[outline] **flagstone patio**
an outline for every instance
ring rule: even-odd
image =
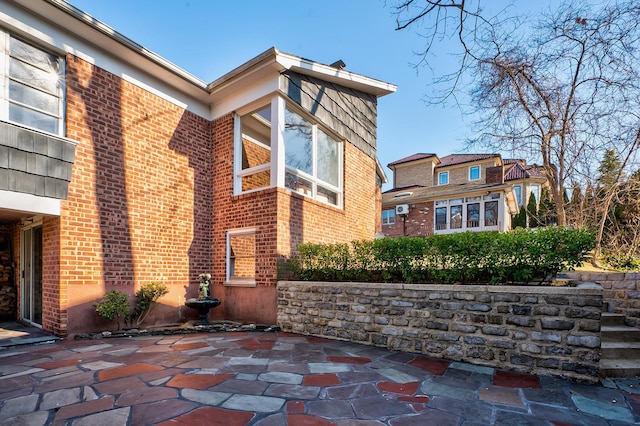
[[[284,333],[240,332],[59,341],[44,345],[26,345],[0,350],[0,425],[139,425],[158,424],[202,425],[336,425],[340,426],[399,425],[610,425],[637,424],[640,420],[640,379],[606,381],[603,386],[583,385],[556,378],[533,376],[459,362],[452,362],[352,343]]]

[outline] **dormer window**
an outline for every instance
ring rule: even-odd
[[[469,167],[469,180],[472,181],[479,180],[480,178],[480,166],[471,166],[473,167]]]
[[[447,171],[443,172],[440,172],[438,175],[438,185],[445,185],[449,183],[449,172]]]

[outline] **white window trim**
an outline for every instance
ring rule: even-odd
[[[444,200],[439,200],[434,203],[433,232],[437,234],[445,234],[468,231],[472,231],[476,232],[488,230],[503,230],[504,208],[504,202],[499,202],[504,199],[502,193],[498,193],[500,196],[496,199],[484,197],[480,200],[471,200],[467,201],[468,197],[462,199]],[[485,202],[498,201],[498,215],[496,219],[496,225],[487,226],[485,223]],[[468,227],[468,214],[467,205],[476,203],[480,204],[479,216],[480,226],[476,227]],[[462,205],[462,228],[451,228],[451,206],[457,206]],[[438,224],[436,222],[437,216],[435,211],[440,208],[446,209],[444,229],[437,229]]]
[[[226,235],[226,248],[225,259],[226,257],[225,266],[225,279],[224,286],[249,287],[257,287],[255,276],[252,278],[232,278],[230,275],[231,268],[230,257],[231,250],[230,242],[232,236],[252,235],[256,236],[256,228],[251,227],[249,228],[242,228],[227,230]],[[257,257],[255,254],[256,248],[254,244],[254,256],[257,261]]]
[[[44,48],[30,40],[15,35],[14,33],[0,29],[0,119],[35,131],[62,137],[66,136],[66,58],[58,53],[50,49]],[[24,123],[9,120],[9,97],[8,93],[9,65],[8,67],[10,51],[9,44],[12,37],[17,39],[47,54],[53,55],[58,57],[60,61],[60,80],[64,82],[63,87],[57,95],[59,112],[57,119],[58,121],[58,131],[54,133],[33,127]],[[46,114],[52,117],[54,115]],[[27,108],[36,110],[31,107]]]
[[[292,102],[287,103],[283,98],[278,98],[283,100],[282,119],[282,132],[280,133],[282,140],[282,152],[287,152],[284,143],[284,138],[285,118],[284,111],[286,109],[298,115],[312,126],[312,167],[312,175],[300,170],[294,169],[285,165],[284,154],[282,157],[283,168],[282,177],[282,187],[293,193],[315,200],[319,202],[336,208],[343,209],[344,201],[344,152],[345,140],[327,128],[318,123],[318,119],[314,117]],[[317,178],[317,163],[318,127],[327,135],[336,141],[339,145],[337,152],[338,156],[338,187]],[[296,175],[308,180],[312,183],[312,195],[310,196],[297,192],[286,187],[284,176],[286,172]],[[327,203],[317,198],[317,193],[318,185],[337,193],[337,204]]]
[[[481,170],[480,166],[470,166],[469,169],[469,181],[476,181],[481,179]],[[478,169],[478,177],[474,179],[471,175],[473,169]]]
[[[514,185],[513,188],[514,198],[516,198],[516,203],[519,205],[517,206],[522,206],[526,205],[525,201],[523,199],[523,185],[519,185],[518,183],[518,185]],[[517,199],[516,193],[516,189],[517,187],[520,191],[520,200]]]
[[[246,194],[276,187],[285,189],[293,193],[307,197],[332,207],[343,209],[344,203],[344,158],[345,140],[330,129],[319,123],[317,119],[295,104],[287,101],[284,97],[276,95],[269,100],[264,98],[259,102],[254,102],[247,106],[237,110],[234,116],[234,157],[233,164],[234,176],[233,181],[234,195]],[[317,160],[317,131],[320,129],[338,143],[338,187],[315,177],[316,173],[317,161],[313,161],[313,175],[286,166],[284,134],[285,128],[285,111],[288,109],[301,117],[311,125],[313,130],[313,158]],[[242,170],[242,133],[241,118],[250,112],[269,105],[271,109],[271,159],[269,163]],[[271,172],[271,181],[269,186],[250,190],[242,191],[242,178],[267,170]],[[286,172],[294,174],[312,182],[312,195],[301,194],[286,187]],[[325,202],[317,196],[318,186],[337,193],[337,205]]]
[[[242,113],[238,112],[234,114],[234,143],[233,164],[234,176],[233,181],[234,195],[246,194],[263,190],[273,187],[273,163],[274,155],[272,147],[268,147],[252,138],[248,137],[252,142],[271,150],[271,161],[267,163],[250,168],[242,170],[242,130],[241,121],[242,115],[246,115],[262,106],[265,107],[270,103],[265,103],[256,106],[252,104],[252,109],[248,109]],[[271,185],[246,191],[242,191],[242,178],[268,170],[272,170]],[[273,122],[271,137],[273,138]]]
[[[393,225],[397,222],[395,220],[396,216],[395,213],[395,209],[383,209],[382,212],[383,212],[382,221],[382,225]],[[387,222],[385,224],[384,211],[393,212],[393,222],[389,221],[390,217],[388,214],[387,218]]]
[[[445,185],[449,184],[449,173],[448,171],[438,172],[438,185]],[[446,176],[446,182],[442,183],[441,180],[441,176]]]

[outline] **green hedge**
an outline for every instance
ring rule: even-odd
[[[293,261],[293,272],[298,279],[312,281],[339,281],[429,283],[489,283],[494,284],[548,282],[560,271],[571,270],[583,263],[587,254],[595,247],[595,237],[587,231],[555,227],[533,230],[519,229],[505,233],[487,232],[469,232],[418,237],[385,238],[371,241],[355,241],[349,244],[319,244],[307,243],[298,245],[299,257]]]

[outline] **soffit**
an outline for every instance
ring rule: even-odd
[[[383,205],[390,205],[421,202],[432,201],[437,199],[466,197],[486,194],[490,192],[502,191],[501,192],[511,191],[511,186],[503,184],[461,184],[457,185],[446,185],[408,189],[413,194],[402,197],[394,197],[399,192],[384,192],[382,200]]]

